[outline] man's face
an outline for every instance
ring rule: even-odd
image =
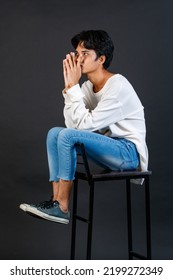
[[[100,64],[97,58],[96,52],[93,50],[86,49],[83,45],[84,44],[79,44],[76,49],[76,60],[79,61],[80,61],[82,72],[84,74],[88,74],[93,72],[97,70],[100,65]]]

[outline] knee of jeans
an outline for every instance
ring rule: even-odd
[[[62,130],[59,135],[59,139],[63,140],[66,139],[68,141],[73,135],[74,137],[74,133],[76,130],[75,129],[67,128],[66,128]]]
[[[47,141],[49,141],[53,140],[58,137],[59,132],[65,128],[59,127],[55,127],[51,128],[48,132],[47,137]]]
[[[64,129],[60,132],[58,140],[59,140],[59,144],[63,143],[67,143],[71,145],[74,145],[76,140],[76,129],[72,128],[66,128]]]

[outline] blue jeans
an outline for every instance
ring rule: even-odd
[[[96,163],[102,166],[107,169],[116,170],[133,170],[137,168],[139,164],[139,156],[135,144],[128,140],[123,138],[112,138],[97,133],[81,130],[72,129],[68,128],[56,127],[51,129],[48,133],[47,138],[47,149],[48,161],[50,176],[50,181],[53,182],[59,181],[59,179],[68,180],[74,180],[77,158],[77,154],[75,144],[78,143],[82,143],[84,144],[87,156]]]

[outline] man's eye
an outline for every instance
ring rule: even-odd
[[[75,57],[78,58],[80,56],[87,56],[88,54],[88,52],[83,52],[80,54],[77,52],[75,52]]]

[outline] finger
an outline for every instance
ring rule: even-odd
[[[64,60],[64,65],[68,74],[69,70],[70,72],[70,67],[69,63],[67,59]]]
[[[67,72],[66,63],[64,59],[63,61],[63,73],[64,79],[65,89],[67,87],[68,83],[68,77]]]
[[[75,67],[77,63],[75,53],[73,52],[69,53],[71,54],[71,58],[73,63],[73,67]]]
[[[67,65],[66,61],[63,61],[63,72],[64,78],[67,82],[68,76],[68,71],[67,67],[68,63]]]
[[[64,58],[63,63],[63,68],[67,67],[66,66],[66,60]]]
[[[77,62],[77,68],[80,68],[81,70],[81,60],[80,58]]]
[[[73,62],[70,54],[67,54],[66,57],[68,63],[70,68],[73,69]]]
[[[63,71],[66,75],[67,73],[67,69],[65,60],[63,60]]]

